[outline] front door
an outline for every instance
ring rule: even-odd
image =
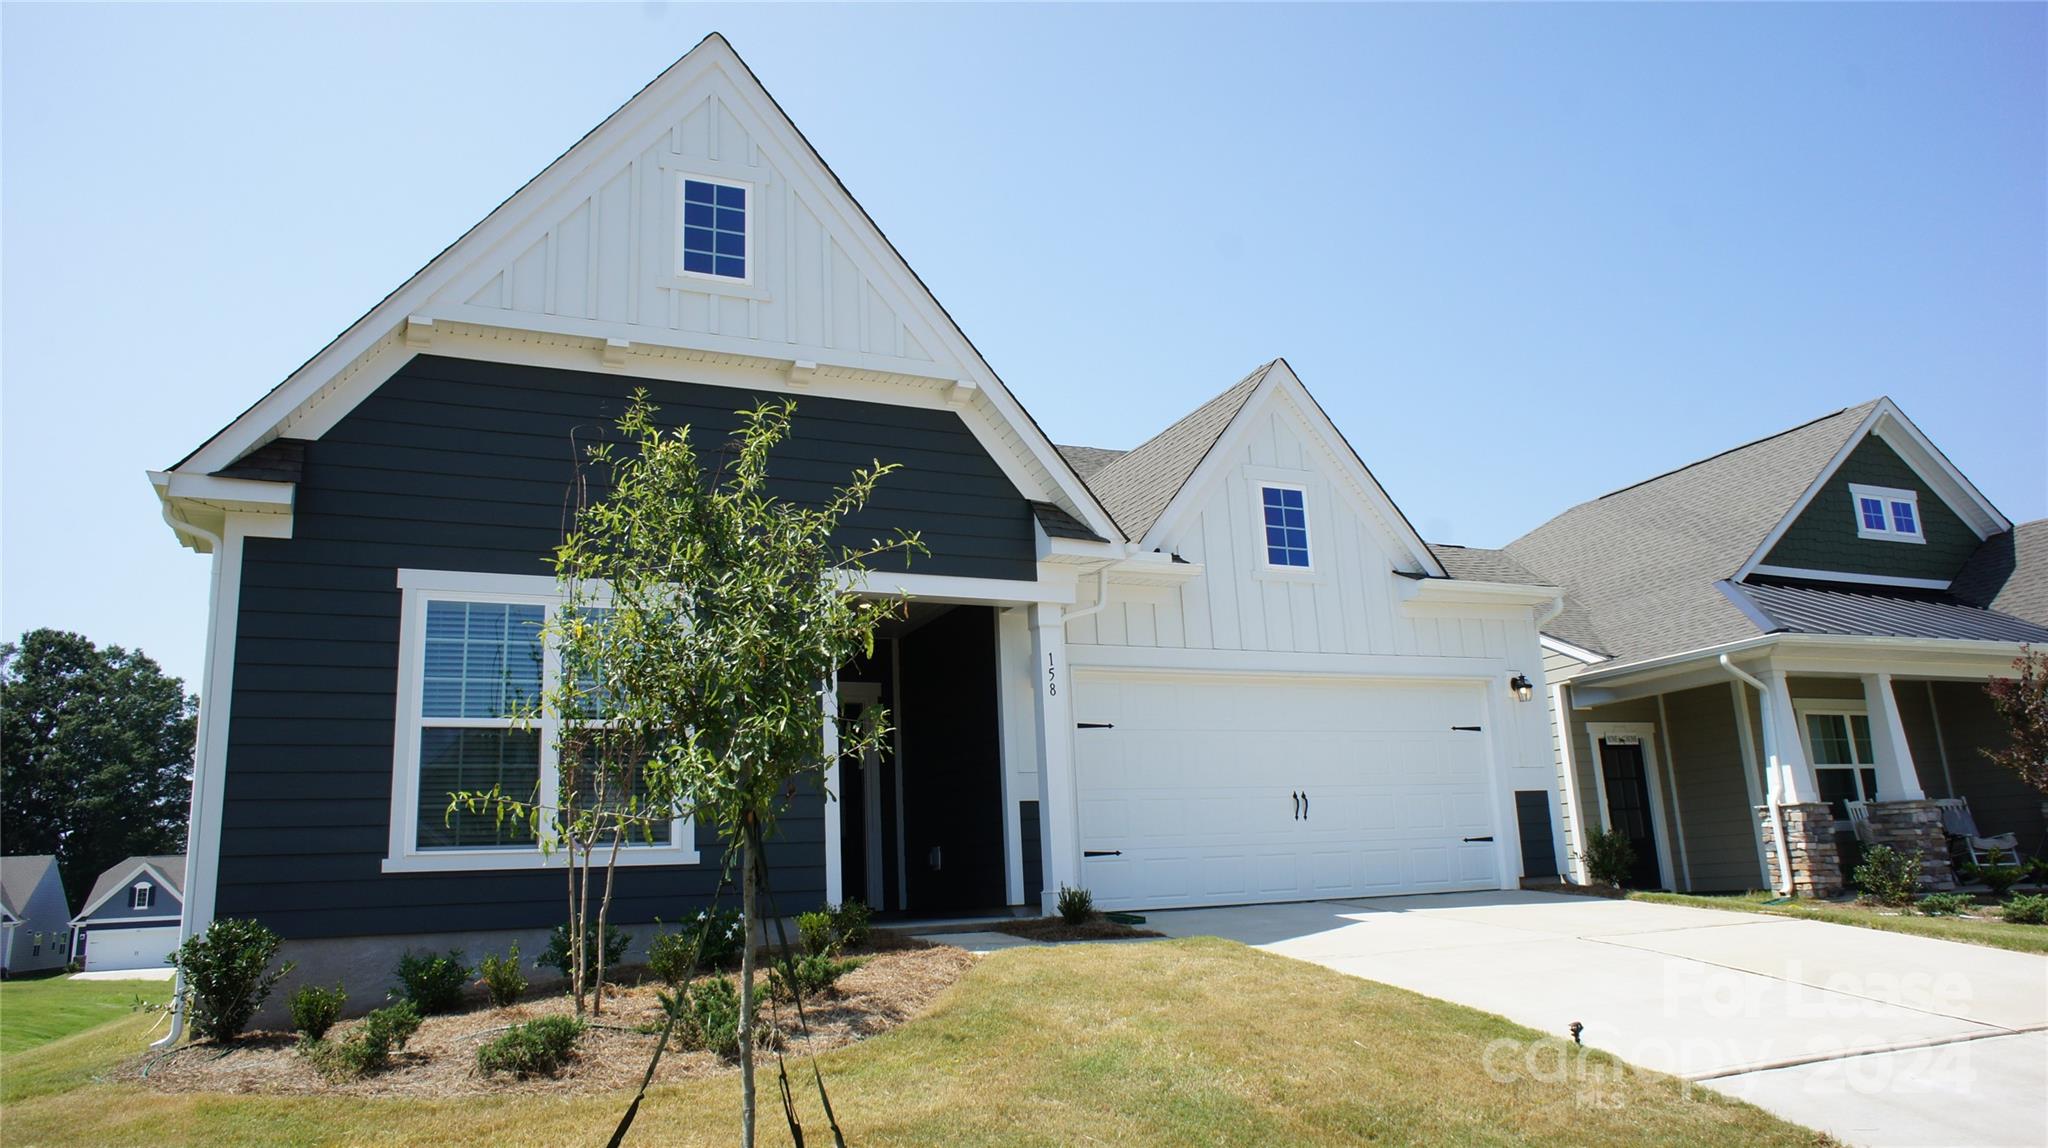
[[[1637,889],[1654,889],[1662,887],[1644,752],[1639,741],[1612,741],[1603,739],[1600,744],[1601,763],[1607,799],[1609,828],[1627,835],[1634,852],[1634,866],[1627,885]]]

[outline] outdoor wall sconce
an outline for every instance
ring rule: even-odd
[[[1518,701],[1527,702],[1533,698],[1533,686],[1529,678],[1520,672],[1513,676],[1508,684]]]

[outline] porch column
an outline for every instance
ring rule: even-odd
[[[1820,801],[1817,780],[1803,747],[1802,730],[1789,693],[1788,676],[1782,671],[1767,669],[1758,676],[1768,687],[1760,703],[1768,708],[1772,732],[1767,780],[1781,804],[1806,804]]]
[[[823,710],[823,752],[825,761],[824,780],[825,793],[823,808],[825,871],[825,900],[827,905],[838,905],[844,902],[843,881],[841,786],[838,683],[836,671],[821,694]]]
[[[1047,845],[1044,858],[1041,912],[1053,913],[1061,886],[1081,887],[1078,813],[1073,756],[1073,722],[1071,704],[1071,681],[1065,654],[1064,610],[1056,603],[1039,603],[1032,605],[1032,624],[1036,706],[1039,728],[1038,746],[1040,815]]]
[[[1860,676],[1869,717],[1878,776],[1877,792],[1881,801],[1919,801],[1925,799],[1895,699],[1891,675],[1881,672]]]

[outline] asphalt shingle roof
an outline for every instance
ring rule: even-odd
[[[1236,384],[1136,448],[1112,460],[1083,478],[1128,538],[1138,540],[1146,534],[1278,360],[1273,360],[1259,367]]]
[[[1029,505],[1037,521],[1049,537],[1074,539],[1099,542],[1106,541],[1078,519],[1062,508],[1053,503],[1030,500]]]
[[[1804,633],[2048,643],[2048,627],[1955,600],[1949,595],[1815,586],[1810,584],[1748,584],[1735,588],[1767,615],[1780,631]]]
[[[18,855],[0,858],[0,906],[17,919],[23,918],[24,908],[47,872],[57,864],[54,855]]]
[[[1714,585],[1738,570],[1874,408],[1875,401],[1846,409],[1576,506],[1509,544],[1506,554],[1546,583],[1566,588],[1569,607],[1544,628],[1559,639],[1633,661],[1755,636],[1759,629]]]
[[[171,892],[182,901],[186,857],[181,854],[175,855],[135,856],[127,858],[103,872],[98,878],[83,904],[88,907],[98,902],[103,896],[129,882],[138,865],[147,864],[161,873],[171,886]]]
[[[1986,540],[1966,563],[1951,585],[1951,594],[1960,600],[2048,627],[2048,518],[2016,525],[2013,530]]]
[[[1085,482],[1103,468],[1129,452],[1115,449],[1068,445],[1058,445],[1056,449],[1062,454]]]

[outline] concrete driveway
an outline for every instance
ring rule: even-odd
[[[1491,1012],[1560,1038],[1581,1021],[1583,1041],[1643,1067],[1695,1080],[1857,1145],[2048,1145],[2048,958],[1843,926],[1677,906],[1522,892],[1371,899],[1147,913],[1148,926],[1173,936],[1214,935]],[[1501,1072],[1556,1071],[1556,1057],[1505,1057],[1497,1064]]]

